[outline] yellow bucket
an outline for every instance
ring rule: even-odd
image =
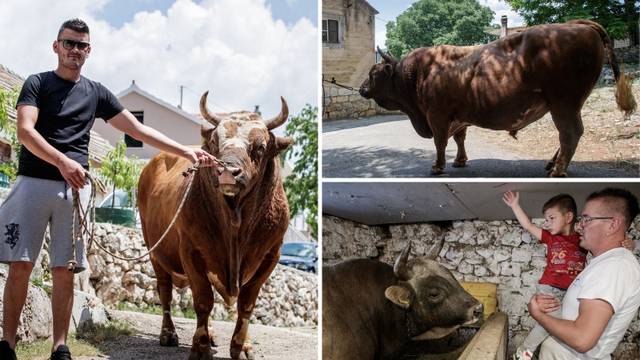
[[[485,320],[486,319],[497,310],[497,284],[485,282],[460,282],[461,286],[469,293],[475,298],[483,304],[484,308],[483,316]]]

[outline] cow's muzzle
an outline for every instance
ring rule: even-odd
[[[222,193],[227,196],[234,196],[238,194],[240,190],[240,185],[238,180],[242,175],[242,169],[228,165],[217,167],[218,176],[218,180],[219,188]]]
[[[371,98],[368,87],[362,86],[359,90],[359,94],[363,97],[368,99]]]

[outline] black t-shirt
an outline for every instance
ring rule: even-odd
[[[101,84],[90,80],[82,76],[78,82],[72,82],[61,78],[53,71],[30,75],[26,80],[18,98],[16,107],[23,105],[32,105],[39,109],[38,117],[35,128],[46,141],[59,151],[88,169],[88,149],[90,134],[95,118],[99,117],[107,121],[119,113],[124,109],[115,96]],[[21,151],[19,162],[18,174],[38,178],[57,180],[64,180],[58,169],[54,166],[34,155],[23,144]]]

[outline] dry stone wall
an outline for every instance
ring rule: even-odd
[[[498,308],[509,316],[509,348],[511,353],[522,341],[535,322],[528,314],[527,303],[535,291],[535,286],[541,276],[546,264],[545,247],[539,243],[515,221],[455,221],[445,226],[429,224],[416,224],[381,226],[368,226],[335,217],[324,215],[323,220],[323,264],[331,264],[350,257],[368,257],[392,264],[408,241],[412,243],[412,256],[422,256],[439,249],[437,260],[450,270],[459,281],[488,282],[498,284]],[[640,337],[640,317],[637,317],[625,334],[623,341],[615,352],[616,359],[640,359],[639,341]],[[635,255],[640,258],[640,220],[637,219],[629,234],[637,243]],[[539,220],[533,220],[539,224]]]
[[[363,98],[358,92],[343,88],[330,84],[323,84],[323,119],[335,120],[336,119],[359,118],[370,117],[375,115],[394,114],[401,114],[401,112],[387,110],[379,106],[372,100]]]
[[[317,279],[316,275],[281,265],[277,265],[267,282],[262,286],[251,321],[273,326],[314,326],[318,324],[317,303]],[[160,301],[156,289],[155,272],[148,258],[131,262],[118,259],[100,250],[94,245],[88,253],[90,268],[89,280],[97,295],[108,308],[119,306],[130,309],[143,309],[153,306],[159,305]],[[147,251],[140,231],[111,224],[97,224],[96,239],[109,251],[119,256],[134,257],[141,255]],[[189,288],[181,289],[173,289],[173,304],[184,312],[193,310],[193,299]],[[226,309],[221,298],[216,294],[212,316],[216,319],[225,320],[235,318],[235,307]]]

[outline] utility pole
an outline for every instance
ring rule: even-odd
[[[180,85],[180,102],[178,106],[178,108],[182,109],[183,103],[183,95],[184,87],[186,86]]]

